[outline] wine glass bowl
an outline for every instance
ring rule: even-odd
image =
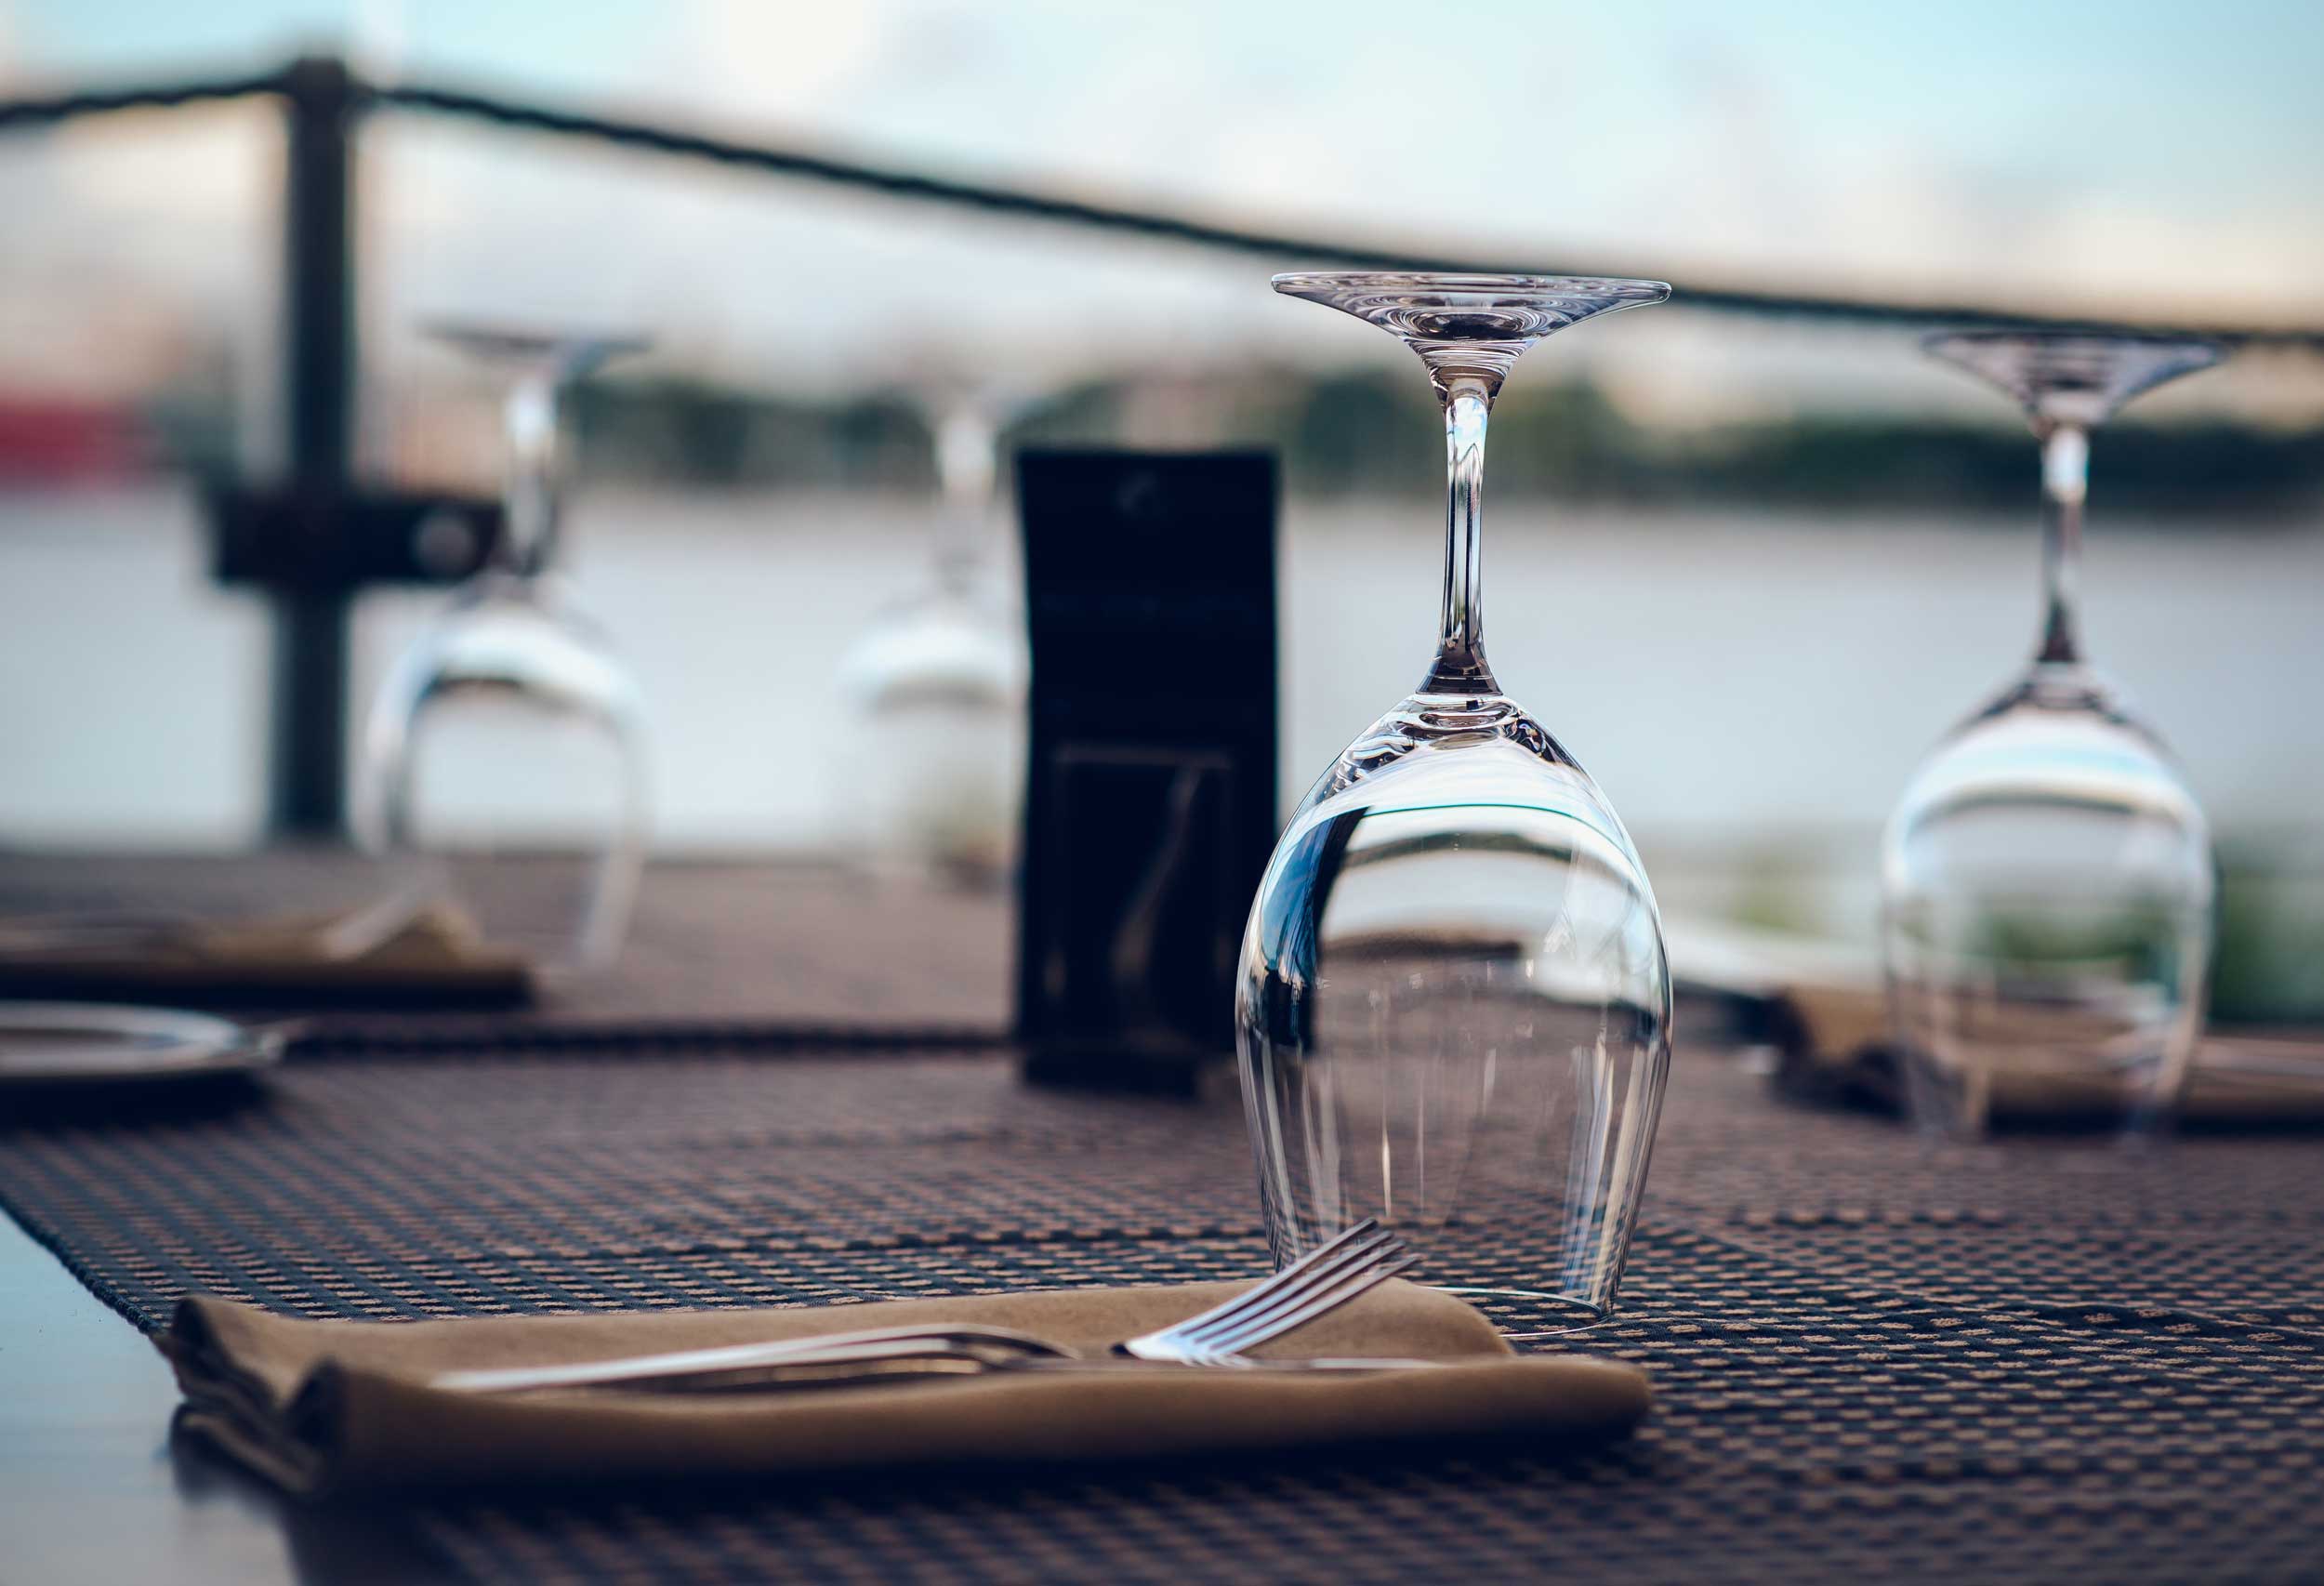
[[[1927,349],[2015,397],[2043,448],[2044,593],[2037,653],[2025,673],[1951,732],[1912,778],[1884,833],[1882,852],[1882,937],[1894,1030],[1915,1117],[1938,1132],[1975,1135],[2008,1118],[2149,1128],[2168,1110],[2184,1084],[2199,1035],[2217,891],[2209,826],[2176,762],[2120,689],[2084,658],[2076,587],[2089,431],[2138,392],[2217,361],[2220,350],[2203,341],[2089,333],[1988,332],[1934,337]]]
[[[403,871],[405,881],[453,904],[488,942],[517,947],[536,966],[551,972],[601,966],[615,958],[634,894],[644,840],[643,712],[634,680],[599,628],[571,606],[553,579],[487,573],[435,619],[387,675],[368,723],[363,751],[376,790],[366,824],[370,845]]]
[[[1329,780],[1348,785],[1305,806],[1286,833],[1259,896],[1246,946],[1237,1016],[1267,1222],[1276,1259],[1287,1263],[1367,1215],[1400,1231],[1422,1258],[1419,1276],[1473,1294],[1509,1299],[1531,1324],[1597,1320],[1612,1303],[1668,1057],[1669,985],[1652,892],[1627,835],[1590,777],[1516,708],[1500,700],[1477,710],[1421,709],[1386,717]]]
[[[926,407],[941,493],[930,575],[911,595],[873,614],[841,656],[836,684],[852,707],[835,760],[836,821],[847,853],[870,873],[981,885],[999,880],[1012,868],[1022,809],[1028,655],[1022,616],[987,574],[1002,433],[1029,403],[1022,391],[996,379],[940,388]]]
[[[1437,653],[1419,687],[1340,754],[1291,816],[1254,902],[1241,953],[1236,1011],[1244,1090],[1269,1236],[1277,1262],[1289,1262],[1366,1216],[1398,1231],[1421,1260],[1416,1275],[1476,1299],[1506,1331],[1524,1337],[1596,1322],[1614,1303],[1659,1108],[1670,1052],[1670,986],[1653,893],[1634,848],[1605,798],[1572,756],[1500,690],[1483,652],[1480,553],[1482,454],[1488,406],[1516,358],[1535,339],[1595,314],[1667,297],[1661,284],[1558,278],[1305,273],[1276,278],[1277,290],[1325,302],[1396,333],[1422,357],[1446,405],[1448,460],[1447,558]]]
[[[2177,1093],[2197,1036],[2214,892],[2208,830],[2200,810],[2165,750],[2093,684],[2072,691],[2014,689],[1943,743],[1909,784],[1885,838],[1882,869],[1891,991],[1918,1116],[1948,1132],[1977,1133],[2000,1116],[2146,1122]]]
[[[601,967],[616,957],[643,864],[648,800],[644,716],[638,684],[601,628],[575,607],[554,568],[561,524],[560,401],[569,384],[613,356],[644,346],[637,337],[563,335],[522,327],[453,324],[434,327],[439,337],[514,370],[503,406],[508,458],[503,531],[488,566],[461,588],[388,671],[366,720],[357,812],[358,836],[396,871],[399,887],[429,894],[457,909],[486,941],[516,948],[548,973]]]
[[[868,869],[911,877],[938,877],[977,884],[999,878],[1010,869],[1022,800],[1026,665],[1024,644],[1012,615],[979,588],[945,580],[879,615],[843,658],[837,677],[839,693],[854,703],[857,718],[841,766],[842,819],[849,849]]]

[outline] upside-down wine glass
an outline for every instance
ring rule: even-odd
[[[2215,872],[2207,822],[2172,758],[2118,687],[2085,661],[2080,636],[2078,574],[2090,433],[2136,394],[2219,361],[2221,349],[2205,341],[2110,333],[1991,331],[1937,335],[1925,349],[2018,400],[2040,445],[2044,510],[2041,618],[2029,668],[1952,731],[1916,773],[1884,832],[1882,868],[1884,954],[1894,1030],[1914,1113],[1933,1131],[1974,1136],[2000,1121],[2089,1121],[2143,1130],[2167,1113],[2186,1078],[2199,1035],[2213,928]]]
[[[841,690],[856,706],[836,792],[840,826],[852,855],[873,872],[987,885],[1008,875],[1016,850],[1023,793],[1028,663],[1022,614],[998,588],[990,567],[1002,434],[1025,402],[1001,384],[988,383],[944,389],[928,405],[940,494],[931,570],[919,590],[874,615],[840,662]]]
[[[1480,545],[1483,454],[1489,408],[1516,359],[1537,340],[1599,314],[1664,300],[1665,284],[1608,279],[1389,273],[1299,273],[1274,277],[1275,290],[1339,309],[1400,337],[1421,359],[1444,408],[1448,458],[1446,554],[1438,648],[1418,689],[1346,748],[1295,811],[1253,903],[1242,948],[1236,1007],[1244,1092],[1273,1255],[1287,1263],[1366,1216],[1401,1233],[1422,1262],[1415,1276],[1471,1298],[1514,1337],[1566,1330],[1602,1319],[1616,1300],[1669,1067],[1671,992],[1657,906],[1637,853],[1613,809],[1573,757],[1500,690],[1483,650]]]
[[[514,371],[503,405],[507,445],[504,531],[488,566],[464,587],[388,672],[371,709],[364,734],[359,834],[400,871],[403,885],[431,893],[463,911],[488,941],[522,948],[537,967],[553,972],[601,967],[617,955],[642,864],[647,825],[646,747],[640,694],[632,675],[598,625],[574,608],[554,567],[562,521],[561,400],[570,386],[614,356],[643,349],[642,338],[559,335],[506,327],[442,324],[439,337]]]

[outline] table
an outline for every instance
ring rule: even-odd
[[[778,1489],[451,1495],[350,1508],[286,1507],[197,1449],[170,1446],[166,1376],[135,1331],[13,1227],[0,1244],[0,1579],[1408,1579],[1432,1574],[1622,1579],[2312,1578],[2324,1547],[2324,1148],[2314,1134],[2201,1136],[2142,1156],[2103,1142],[2042,1140],[1926,1152],[1885,1119],[1779,1104],[1733,1049],[1683,1045],[1620,1317],[1578,1346],[1646,1365],[1657,1382],[1657,1416],[1633,1442],[1578,1459],[1477,1448],[1182,1468],[853,1480]],[[471,1037],[367,1050],[345,1041],[287,1066],[265,1106],[198,1117],[0,1130],[0,1201],[73,1256],[119,1313],[150,1327],[192,1286],[316,1315],[418,1315],[491,1309],[742,1303],[1255,1273],[1263,1260],[1233,1095],[1180,1102],[1023,1090],[1006,1051],[756,1042],[729,1019],[633,1049],[598,1040],[509,1042],[481,1014]],[[826,879],[766,877],[772,893],[838,909]]]
[[[524,1012],[400,1014],[338,1010],[322,1016],[323,1044],[476,1049],[560,1039],[574,1048],[634,1049],[657,1038],[786,1047],[873,1025],[968,1043],[998,1040],[1008,1019],[1014,929],[1006,897],[988,891],[871,884],[842,870],[809,865],[657,863],[640,888],[630,942],[615,971],[558,991]],[[398,1509],[305,1511],[200,1447],[168,1436],[177,1389],[159,1354],[11,1220],[0,1214],[0,1580],[373,1581],[441,1579],[445,1562],[422,1547],[406,1512]],[[0,854],[0,916],[76,908],[174,906],[211,916],[347,906],[368,896],[376,875],[360,856],[328,848],[234,857]],[[915,965],[907,983],[865,971],[880,961]]]
[[[442,1566],[392,1513],[306,1514],[197,1446],[175,1446],[167,1431],[178,1394],[160,1355],[12,1222],[0,1218],[0,1579],[26,1582],[130,1581],[246,1582],[253,1586],[304,1580],[366,1582],[440,1578]]]

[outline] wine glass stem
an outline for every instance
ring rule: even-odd
[[[509,390],[505,414],[508,455],[505,506],[505,563],[520,575],[531,577],[552,565],[560,525],[559,456],[559,379],[551,371],[529,371],[519,377]]]
[[[984,559],[986,532],[998,477],[999,427],[982,403],[969,402],[944,414],[937,426],[936,449],[943,521],[936,548],[937,575],[943,587],[959,591],[971,586]]]
[[[1446,552],[1439,650],[1420,693],[1428,694],[1489,695],[1499,692],[1485,655],[1482,635],[1482,534],[1484,455],[1492,392],[1481,380],[1453,379],[1442,384],[1448,461]]]
[[[2079,571],[2082,513],[2087,483],[2088,435],[2082,427],[2062,423],[2053,425],[2042,437],[2044,515],[2043,533],[2044,619],[2038,663],[2074,666],[2081,661],[2079,607]]]

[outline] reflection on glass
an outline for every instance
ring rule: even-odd
[[[642,863],[648,817],[644,732],[637,684],[600,628],[574,607],[554,571],[561,509],[560,398],[569,385],[614,356],[643,347],[639,339],[555,336],[493,327],[442,326],[438,335],[514,371],[504,405],[508,453],[504,535],[490,566],[462,588],[390,670],[369,714],[363,743],[358,820],[366,845],[390,857],[403,885],[422,887],[457,906],[490,941],[519,947],[549,971],[601,966],[617,956]]]
[[[1537,340],[1598,314],[1664,300],[1666,284],[1621,280],[1395,274],[1278,275],[1275,289],[1337,308],[1397,335],[1420,356],[1444,407],[1449,453],[1446,556],[1438,649],[1419,687],[1347,747],[1294,813],[1255,900],[1242,950],[1237,1011],[1244,1087],[1270,1238],[1278,1262],[1293,1260],[1352,1222],[1373,1216],[1406,1236],[1423,1262],[1415,1275],[1472,1296],[1511,1333],[1552,1331],[1600,1319],[1614,1302],[1645,1174],[1668,1064],[1671,995],[1656,904],[1634,848],[1609,804],[1572,756],[1500,690],[1484,653],[1480,563],[1483,452],[1489,407],[1518,356]]]
[[[2182,1089],[2199,1036],[2212,932],[2215,875],[2206,820],[2171,756],[2118,688],[2085,661],[2080,633],[2077,579],[2090,432],[2138,392],[2218,361],[2212,344],[2123,335],[1993,332],[1937,336],[1927,350],[2000,388],[2023,404],[2040,445],[2045,511],[2040,628],[2028,670],[1952,731],[1915,775],[1887,827],[1882,852],[1883,935],[1893,1017],[1917,1116],[1934,1130],[1978,1133],[1999,1119],[2153,1123]]]
[[[1002,433],[1023,403],[988,386],[947,393],[931,408],[941,500],[931,573],[919,591],[874,615],[840,662],[839,686],[852,711],[836,789],[838,824],[849,855],[876,871],[987,885],[1010,872],[1018,841],[1025,741],[1026,647],[1019,606],[1005,595],[990,563]]]

